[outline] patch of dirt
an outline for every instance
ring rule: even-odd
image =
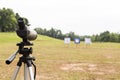
[[[84,72],[88,72],[92,74],[102,75],[109,74],[117,74],[118,72],[112,64],[107,64],[109,63],[104,64],[100,64],[88,63],[71,63],[69,64],[62,64],[60,67],[61,70],[68,71],[77,71]]]
[[[52,80],[57,79],[55,80],[60,80],[60,79],[57,75],[51,74],[40,74],[42,75],[37,75],[36,78],[36,80]]]

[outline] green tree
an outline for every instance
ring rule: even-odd
[[[68,33],[68,37],[72,38],[70,39],[73,40],[74,40],[75,36],[75,33],[71,31],[71,32]]]
[[[55,32],[56,32],[54,28],[51,28],[49,31],[49,35],[50,37],[54,37],[54,39],[56,35]]]
[[[42,28],[36,28],[35,31],[39,34],[44,35],[44,32]]]
[[[110,42],[118,42],[119,36],[119,35],[115,33],[111,33],[110,36]]]
[[[100,34],[100,41],[105,42],[111,41],[110,40],[110,32],[108,31],[106,31]]]
[[[61,30],[56,30],[56,38],[62,39],[62,34]]]
[[[120,42],[120,34],[118,34],[118,42]]]
[[[1,9],[0,10],[0,31],[3,32],[15,31],[17,22],[16,19],[15,15],[12,9],[8,9],[5,8]]]
[[[15,18],[18,19],[20,18],[20,15],[17,13],[16,12]]]

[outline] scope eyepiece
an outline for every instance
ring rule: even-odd
[[[19,18],[18,21],[18,25],[20,30],[24,30],[25,29],[25,25],[23,19],[24,18]]]

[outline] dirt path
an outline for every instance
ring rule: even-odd
[[[87,63],[72,63],[68,64],[64,64],[60,66],[60,69],[66,71],[75,71],[86,72],[90,72],[92,74],[104,75],[105,74],[117,74],[118,72],[116,69],[112,64],[107,64],[109,63],[105,64],[101,64]]]

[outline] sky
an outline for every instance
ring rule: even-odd
[[[2,9],[3,7],[12,9],[15,13],[19,13],[21,17],[26,17],[31,25],[30,27],[33,28],[39,27],[48,29],[52,28],[52,27],[56,29],[60,29],[63,33],[67,33],[71,31],[78,35],[88,35],[99,34],[102,32],[107,31],[107,30],[111,32],[120,33],[120,1],[118,0],[0,0],[0,8]]]

